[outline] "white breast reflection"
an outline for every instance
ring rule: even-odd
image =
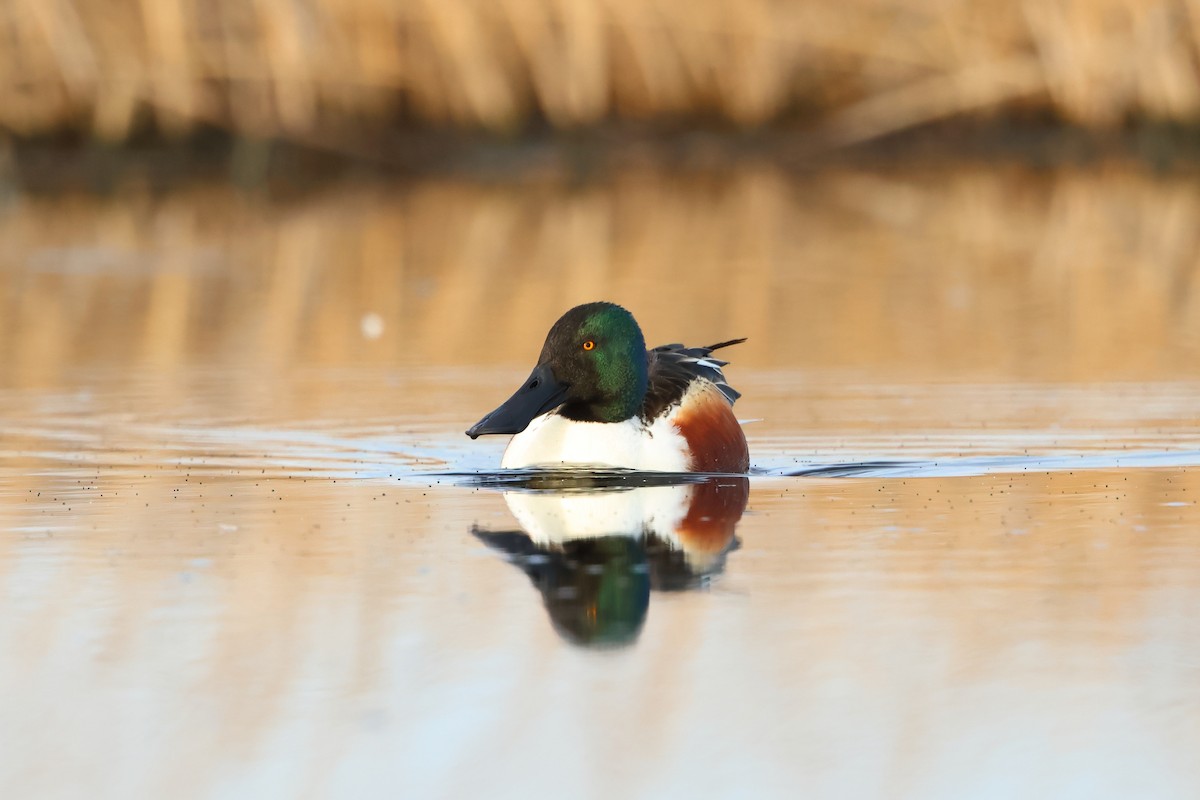
[[[490,530],[474,527],[471,533],[523,571],[541,594],[553,628],[567,641],[585,647],[617,647],[635,644],[647,619],[652,591],[679,591],[704,587],[724,569],[727,554],[738,547],[734,530],[745,509],[750,488],[747,478],[721,477],[697,482],[621,489],[611,488],[566,491],[525,489],[505,492],[505,500],[521,528],[517,530]]]

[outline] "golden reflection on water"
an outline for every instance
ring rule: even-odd
[[[275,365],[415,362],[465,365],[526,362],[561,309],[601,296],[627,303],[643,322],[652,341],[750,336],[737,363],[774,369],[859,368],[912,377],[1101,380],[1196,375],[1200,304],[1200,189],[1191,178],[1173,180],[1115,169],[1074,173],[938,171],[913,175],[843,172],[793,179],[767,169],[717,176],[616,175],[599,184],[433,182],[401,187],[348,188],[276,205],[220,187],[201,187],[157,197],[131,193],[114,197],[29,197],[12,202],[0,217],[5,250],[0,259],[0,352],[8,379],[96,363],[165,367],[196,360]],[[383,336],[363,336],[381,321]]]
[[[338,795],[402,780],[404,786],[456,795],[495,785],[547,789],[583,774],[597,792],[625,791],[630,780],[669,780],[682,791],[787,793],[798,784],[825,793],[952,797],[1002,784],[1022,793],[1089,785],[1084,775],[1104,776],[1102,796],[1148,786],[1173,797],[1196,785],[1198,629],[1194,613],[1200,581],[1194,470],[1084,471],[950,479],[757,481],[722,576],[706,591],[654,596],[636,646],[593,661],[562,643],[527,577],[488,552],[470,533],[480,526],[512,525],[498,493],[390,482],[206,477],[186,481],[112,479],[82,471],[38,479],[42,492],[7,493],[0,514],[3,529],[0,685],[9,699],[3,724],[6,786],[37,797],[98,781],[146,797],[185,785],[197,792],[251,793],[265,781],[282,796],[315,786]]]
[[[397,788],[406,796],[524,795],[586,784],[595,794],[956,797],[987,795],[1194,796],[1200,703],[1196,454],[1200,449],[1199,189],[1192,183],[1125,172],[842,174],[790,179],[766,169],[725,176],[618,175],[594,185],[444,183],[358,187],[277,203],[208,186],[155,196],[16,198],[0,216],[0,636],[0,796],[359,796]],[[688,561],[705,580],[680,592],[651,592],[633,645],[597,654],[563,639],[542,592],[476,534],[517,529],[503,494],[413,473],[494,467],[503,442],[468,442],[461,432],[527,371],[548,325],[569,304],[598,297],[623,301],[638,314],[652,343],[752,337],[730,355],[756,466],[778,470],[813,460],[909,458],[940,465],[905,477],[751,479],[747,511],[710,561]],[[1175,453],[1170,468],[1121,467],[1121,453]],[[986,475],[946,476],[967,457],[1010,459]],[[1046,472],[1028,455],[1081,459]]]

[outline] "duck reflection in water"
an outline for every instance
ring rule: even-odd
[[[505,492],[505,500],[523,530],[492,531],[474,527],[471,533],[523,570],[541,594],[553,627],[567,641],[586,647],[621,647],[636,642],[647,616],[651,591],[680,591],[702,587],[723,570],[727,553],[736,548],[735,528],[747,504],[749,484],[745,477],[690,478],[684,483],[626,488],[612,485],[554,489],[526,487]]]

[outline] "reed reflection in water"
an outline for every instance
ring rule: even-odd
[[[1200,189],[1194,181],[1122,170],[883,173],[844,171],[796,178],[764,166],[737,174],[621,174],[578,186],[457,181],[348,187],[282,202],[207,185],[159,195],[19,197],[0,208],[0,686],[0,796],[361,796],[394,790],[415,796],[523,795],[587,783],[598,794],[701,795],[1194,797],[1200,785],[1197,472],[1182,459],[1168,468],[1073,469],[1066,459],[1088,452],[1200,450]],[[749,336],[730,369],[757,467],[805,457],[937,459],[1057,453],[1056,472],[1012,460],[1004,473],[752,481],[744,517],[709,537],[649,532],[635,513],[599,545],[514,526],[516,506],[575,502],[549,492],[500,496],[437,473],[495,467],[504,443],[469,443],[461,431],[525,374],[548,325],[569,305],[603,296],[629,305],[654,343]],[[603,640],[608,586],[618,611],[611,638],[635,642],[599,653],[563,640]],[[548,550],[535,592],[526,577],[496,556],[497,543],[526,571]],[[538,596],[558,580],[578,594]]]
[[[398,785],[416,794],[515,796],[585,779],[598,793],[630,792],[630,782],[711,796],[750,792],[783,797],[800,787],[822,796],[962,797],[1003,786],[1032,796],[1061,790],[1096,797],[1188,797],[1200,781],[1193,753],[1200,739],[1200,628],[1192,611],[1200,600],[1197,470],[1087,471],[925,479],[756,480],[736,534],[741,541],[708,591],[652,592],[636,644],[598,654],[565,644],[528,581],[469,532],[512,528],[512,513],[497,493],[447,485],[236,474],[182,476],[157,469],[147,481],[99,468],[26,475],[37,491],[22,489],[6,464],[2,472],[0,686],[9,701],[0,722],[0,785],[6,796],[253,795],[267,785],[277,797],[315,791],[347,797]],[[654,541],[645,540],[648,584],[656,587]],[[618,569],[643,557],[617,552]],[[701,558],[693,572],[722,568]]]
[[[511,365],[528,362],[552,321],[571,305],[600,298],[622,301],[644,323],[650,343],[715,341],[723,336],[749,336],[734,365],[779,370],[850,369],[912,380],[1133,380],[1200,375],[1200,189],[1191,178],[1159,178],[1128,170],[1038,172],[964,170],[890,174],[846,171],[796,178],[766,168],[718,175],[617,174],[595,184],[435,182],[400,187],[354,187],[277,204],[214,185],[159,196],[25,197],[0,211],[0,361],[7,386],[96,363],[163,370],[185,364],[269,366],[370,364]]]

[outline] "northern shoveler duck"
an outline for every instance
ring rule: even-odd
[[[563,315],[549,331],[536,367],[522,386],[511,397],[466,432],[472,439],[484,434],[515,434],[502,459],[503,468],[581,466],[617,467],[644,471],[745,473],[749,465],[747,441],[731,407],[740,394],[727,384],[721,368],[728,363],[710,357],[713,351],[746,340],[736,339],[697,349],[673,343],[647,351],[641,329],[630,312],[613,303],[597,302],[575,307]]]

